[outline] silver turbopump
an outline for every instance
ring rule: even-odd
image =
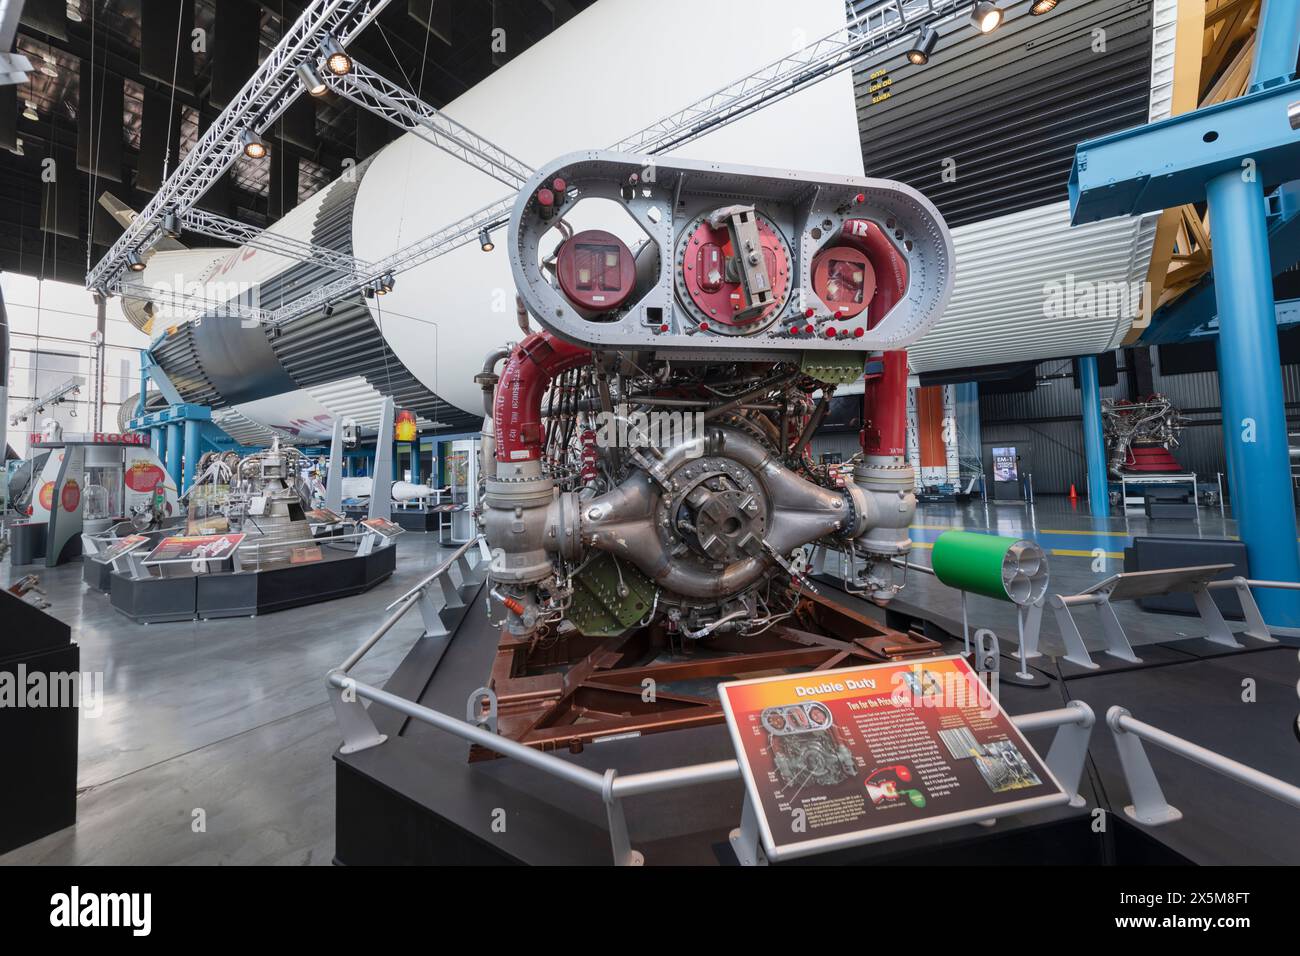
[[[695,640],[723,632],[758,633],[794,613],[808,581],[802,549],[811,544],[846,554],[845,586],[883,604],[899,589],[893,561],[910,550],[908,531],[915,509],[914,480],[901,448],[907,370],[904,348],[936,320],[952,291],[952,239],[937,212],[920,194],[900,183],[592,152],[561,158],[541,169],[520,196],[511,218],[508,248],[521,302],[542,327],[513,346],[490,352],[479,377],[485,397],[481,528],[492,551],[491,593],[506,610],[506,628],[520,639],[568,626],[587,636],[612,635],[655,623]],[[809,454],[810,439],[828,412],[836,387],[865,379],[863,449],[846,481]],[[577,230],[566,218],[589,196],[621,205],[639,241],[599,229]]]

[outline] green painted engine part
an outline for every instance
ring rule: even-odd
[[[851,384],[864,375],[866,352],[846,350],[841,352],[831,351],[803,352],[801,359],[801,371],[810,377],[829,384]]]
[[[931,561],[936,577],[944,584],[957,589],[1023,605],[1045,591],[1047,581],[1046,559],[1038,545],[1030,541],[970,532],[948,531],[938,536],[933,547]]]
[[[567,619],[585,636],[614,636],[622,634],[645,617],[653,605],[655,588],[650,579],[629,563],[619,562],[611,555],[602,553],[587,564],[573,580],[574,594]],[[625,596],[620,596],[620,582],[627,592]]]

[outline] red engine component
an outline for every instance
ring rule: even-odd
[[[817,296],[829,307],[845,318],[856,316],[866,309],[876,291],[875,272],[865,252],[852,246],[844,245],[823,250],[813,260],[813,289]]]
[[[845,222],[835,245],[822,250],[814,260],[814,277],[818,272],[819,259],[842,253],[845,247],[860,252],[872,268],[876,292],[866,300],[863,308],[854,313],[843,312],[846,316],[865,312],[867,327],[874,327],[901,299],[906,291],[908,280],[907,260],[876,222],[863,219],[852,219]],[[864,391],[864,428],[860,437],[863,450],[868,456],[900,457],[906,454],[906,393],[908,368],[906,351],[884,352],[882,374],[867,379]],[[827,288],[818,288],[814,281],[814,291],[829,305]]]
[[[1123,465],[1125,472],[1148,473],[1178,473],[1183,470],[1168,448],[1161,445],[1140,445],[1134,444],[1130,450],[1129,460]]]
[[[518,344],[508,360],[496,388],[493,409],[497,437],[496,458],[498,462],[520,462],[540,459],[545,435],[541,412],[542,398],[551,380],[560,373],[587,363],[592,359],[589,351],[559,339],[548,332],[531,333]]]
[[[686,241],[681,264],[683,285],[691,301],[707,318],[708,322],[736,328],[748,326],[766,320],[785,303],[790,280],[790,260],[784,244],[770,223],[761,215],[756,217],[762,252],[775,303],[761,314],[738,320],[734,316],[748,306],[742,284],[737,276],[735,282],[728,279],[726,261],[736,255],[728,229],[724,226],[716,229],[706,221],[701,222]]]
[[[559,247],[556,262],[556,271],[561,290],[580,312],[590,315],[608,312],[621,306],[632,293],[635,283],[635,262],[631,251],[616,235],[600,230],[587,230],[574,235]]]

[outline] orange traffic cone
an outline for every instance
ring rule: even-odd
[[[1070,501],[1078,501],[1078,496],[1077,491],[1075,485],[1072,483],[1070,487],[1069,495]]]

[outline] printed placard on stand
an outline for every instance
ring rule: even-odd
[[[113,541],[99,553],[93,556],[94,560],[106,564],[110,563],[128,553],[136,550],[149,540],[148,536],[136,534],[132,534]]]
[[[746,786],[748,824],[756,823],[766,857],[774,862],[1067,803],[1067,794],[963,657],[956,656],[722,683],[718,690]]]
[[[365,526],[386,539],[391,539],[403,533],[404,529],[395,523],[387,519],[381,518],[369,518],[360,522]]]
[[[144,559],[142,563],[146,565],[213,560],[221,560],[233,557],[246,537],[244,533],[227,534],[170,536],[162,539],[158,544]]]

